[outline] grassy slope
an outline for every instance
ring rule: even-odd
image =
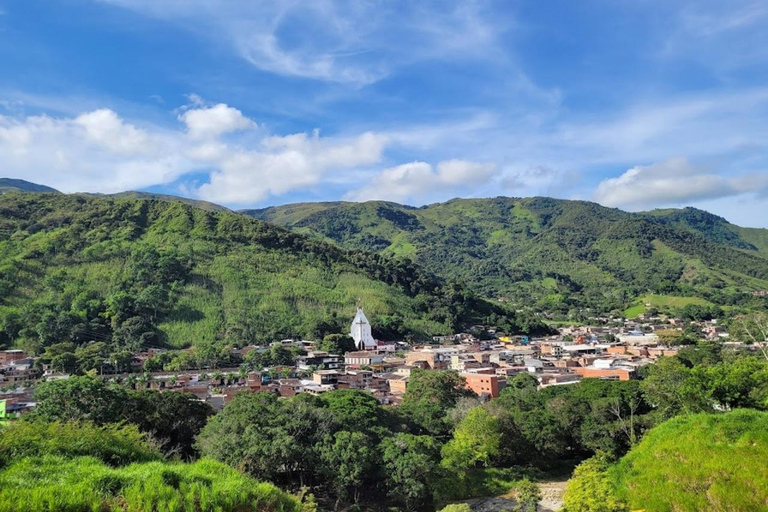
[[[205,211],[176,202],[55,195],[8,194],[0,197],[0,274],[14,287],[1,299],[0,320],[40,301],[73,295],[88,289],[106,297],[115,292],[132,250],[138,246],[175,249],[191,264],[191,272],[168,316],[159,324],[171,346],[188,346],[194,342],[221,339],[255,341],[255,337],[306,336],[321,322],[330,320],[335,314],[343,326],[360,299],[373,322],[397,314],[409,330],[426,335],[447,332],[452,328],[441,321],[432,320],[414,304],[418,297],[404,286],[427,286],[415,292],[427,297],[438,288],[416,270],[393,266],[379,257],[342,250],[233,213]],[[49,285],[51,275],[63,277],[64,291],[54,291]],[[393,277],[393,271],[401,271],[405,274]]]
[[[23,459],[0,472],[0,512],[15,512],[21,510],[32,512],[60,512],[78,510],[103,510],[141,512],[196,510],[218,510],[222,512],[298,512],[302,509],[300,501],[268,483],[258,482],[218,462],[203,459],[192,464],[161,462],[136,463],[123,467],[113,468],[91,457],[68,458],[48,456]]]
[[[690,304],[704,306],[712,306],[713,303],[697,297],[683,297],[671,295],[663,295],[649,294],[638,298],[637,303],[625,311],[626,318],[634,318],[645,312],[649,307],[658,309],[665,308],[682,308]],[[646,306],[647,303],[651,306]]]
[[[703,414],[675,418],[651,430],[638,445],[608,471],[622,498],[627,499],[632,510],[643,509],[656,512],[692,512],[705,510],[715,512],[759,512],[768,508],[768,433],[768,413],[748,410],[739,410],[724,414]]]
[[[763,245],[755,242],[768,238],[767,230],[748,230],[746,235],[707,216],[698,222],[679,216],[669,220],[670,212],[655,211],[649,214],[632,214],[586,202],[557,200],[546,198],[497,198],[493,199],[459,199],[418,208],[377,201],[364,203],[305,203],[245,212],[258,218],[303,231],[311,231],[349,247],[359,247],[397,256],[411,257],[438,275],[460,277],[488,296],[508,296],[529,303],[533,300],[558,302],[576,294],[585,302],[599,302],[605,296],[629,295],[630,300],[655,290],[666,281],[684,287],[689,295],[702,295],[713,290],[728,294],[768,287],[768,264],[757,249]]]

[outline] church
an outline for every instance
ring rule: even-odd
[[[357,307],[357,313],[352,323],[351,328],[350,335],[353,339],[356,347],[358,351],[375,350],[377,347],[377,341],[372,337],[371,326],[361,307]]]

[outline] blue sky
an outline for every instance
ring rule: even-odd
[[[768,227],[768,3],[761,1],[600,0],[572,2],[511,1],[285,0],[0,0],[0,174],[54,186],[63,191],[115,192],[134,188],[200,198],[234,207],[255,207],[299,201],[384,199],[418,205],[459,197],[548,195],[570,199],[586,199],[629,210],[691,205],[710,210],[744,226]]]

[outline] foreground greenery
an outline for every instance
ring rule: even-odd
[[[765,413],[768,408],[768,361],[760,354],[734,352],[714,343],[700,342],[643,369],[638,381],[585,380],[573,385],[541,388],[529,373],[512,378],[500,398],[484,402],[464,389],[461,377],[453,371],[413,371],[401,406],[382,406],[369,392],[341,389],[318,396],[303,394],[284,399],[270,393],[241,393],[215,417],[190,395],[172,392],[128,391],[90,376],[44,383],[36,394],[38,409],[0,436],[0,473],[29,480],[32,464],[42,465],[40,491],[14,489],[14,496],[60,494],[63,486],[85,481],[97,489],[101,478],[117,478],[133,491],[155,498],[154,491],[132,487],[144,470],[162,474],[169,460],[203,458],[203,462],[170,468],[186,483],[177,494],[153,479],[164,499],[183,504],[189,490],[196,497],[196,466],[215,460],[240,473],[229,473],[236,483],[246,475],[297,494],[312,493],[324,509],[433,511],[447,504],[471,497],[516,493],[521,510],[533,510],[537,495],[530,481],[549,474],[562,475],[580,463],[569,491],[568,510],[584,512],[623,511],[629,505],[657,511],[652,482],[662,478],[679,487],[680,503],[695,503],[691,511],[702,504],[684,497],[719,480],[724,465],[743,460],[747,467],[765,455]],[[716,496],[721,510],[750,510],[750,503],[715,490],[707,496]],[[764,486],[764,473],[753,469],[755,478],[739,475],[744,485]],[[59,463],[63,472],[54,478],[49,472]],[[715,454],[718,460],[698,462],[705,454]],[[755,460],[741,453],[754,448]],[[103,493],[86,499],[110,499]],[[745,407],[736,414],[720,412]]]
[[[346,332],[356,302],[361,299],[379,337],[388,339],[450,333],[466,324],[489,322],[512,332],[545,333],[548,329],[535,319],[478,299],[459,285],[440,282],[413,264],[359,251],[349,251],[226,211],[208,211],[177,202],[67,195],[8,193],[0,198],[0,346],[16,346],[44,356],[43,361],[60,370],[99,371],[111,367],[123,371],[130,368],[131,352],[152,347],[223,347],[268,342],[294,336],[321,339],[328,334]]]
[[[59,423],[47,424],[22,422],[0,429],[0,511],[60,512],[79,511],[181,512],[196,511],[249,512],[308,512],[315,509],[311,502],[302,505],[301,500],[281,491],[271,484],[257,482],[237,471],[215,461],[201,460],[191,464],[162,461],[162,455],[149,444],[134,427],[98,427],[88,423]]]
[[[712,214],[691,208],[634,214],[581,201],[569,201],[546,198],[498,198],[488,199],[458,199],[417,208],[379,201],[363,203],[302,203],[244,212],[254,217],[331,240],[350,248],[360,248],[412,259],[439,276],[462,279],[486,296],[507,298],[527,306],[535,302],[536,308],[550,312],[573,313],[586,306],[597,312],[625,311],[637,298],[652,293],[685,298],[694,297],[711,304],[750,308],[765,308],[766,300],[751,296],[751,290],[768,290],[768,230],[739,228]]]
[[[566,493],[565,501],[567,512],[625,512],[642,509],[657,512],[695,512],[705,510],[716,512],[756,512],[765,510],[768,505],[768,467],[765,463],[768,452],[768,413],[751,410],[737,410],[722,414],[702,414],[681,416],[668,421],[651,430],[642,441],[617,463],[611,466],[604,458],[591,459],[577,469]]]

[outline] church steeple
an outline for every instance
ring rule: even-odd
[[[359,301],[358,300],[357,313],[351,325],[350,335],[353,339],[358,350],[366,350],[374,348],[378,345],[372,336],[370,323],[364,313]]]

